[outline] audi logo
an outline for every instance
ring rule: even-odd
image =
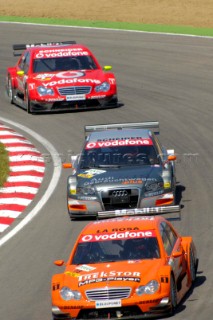
[[[127,190],[116,190],[112,192],[112,196],[115,197],[124,197],[128,196],[128,194]]]

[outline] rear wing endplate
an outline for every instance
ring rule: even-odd
[[[26,48],[41,46],[52,46],[63,45],[76,44],[76,41],[72,40],[70,41],[66,41],[54,42],[40,43],[24,44],[14,44],[13,47],[13,55],[15,56],[19,56],[22,54],[20,53],[16,53],[16,51],[22,51],[28,49]]]
[[[179,213],[181,208],[180,207],[179,205],[174,205],[174,206],[154,207],[147,208],[131,209],[124,209],[109,211],[104,211],[98,212],[97,217],[98,219],[102,219],[118,217],[133,216],[145,216],[157,215],[173,213]]]
[[[126,129],[149,129],[155,133],[155,134],[159,134],[160,131],[159,126],[159,122],[155,121],[150,121],[146,122],[130,123],[121,123],[107,124],[93,125],[89,125],[85,126],[84,131],[85,131],[85,135],[87,135],[92,132],[103,131],[115,129],[119,130]]]

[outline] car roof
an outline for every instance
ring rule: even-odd
[[[149,138],[152,136],[152,132],[150,130],[144,129],[124,129],[120,130],[108,130],[93,132],[88,136],[88,139],[90,142],[99,141],[103,139],[111,139],[138,138],[148,139]]]
[[[128,216],[130,217],[115,218],[102,220],[98,220],[94,222],[90,222],[83,230],[81,234],[96,234],[104,232],[109,232],[133,230],[137,228],[138,228],[145,231],[148,230],[153,230],[157,229],[157,227],[160,221],[166,221],[165,217],[159,216],[136,216],[132,217]]]

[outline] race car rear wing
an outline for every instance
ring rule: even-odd
[[[14,51],[22,51],[26,49],[31,47],[44,46],[50,46],[65,45],[76,44],[76,41],[72,40],[74,41],[70,40],[72,41],[66,41],[54,42],[40,43],[24,44],[14,44],[13,47],[13,55],[16,56],[20,56],[21,54],[22,53],[17,53]]]
[[[98,219],[102,219],[118,217],[133,216],[146,216],[157,215],[173,213],[180,213],[180,209],[181,209],[179,205],[174,205],[174,206],[154,207],[147,208],[131,209],[124,209],[109,211],[104,211],[98,212],[97,217]]]
[[[84,131],[85,131],[85,135],[87,135],[91,132],[99,131],[103,131],[115,129],[119,130],[126,129],[149,129],[155,133],[155,134],[159,134],[160,131],[159,126],[159,122],[155,121],[150,121],[148,122],[129,123],[121,123],[107,124],[93,125],[89,125],[85,126]]]

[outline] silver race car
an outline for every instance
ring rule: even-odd
[[[140,208],[145,208],[166,206],[175,204],[176,177],[175,176],[175,163],[176,157],[173,150],[167,150],[159,141],[157,136],[159,133],[159,122],[151,122],[110,124],[85,126],[85,142],[79,155],[71,157],[71,164],[64,164],[64,167],[72,167],[72,172],[67,181],[67,192],[68,212],[71,219],[90,216],[96,216],[98,212],[103,211]]]

